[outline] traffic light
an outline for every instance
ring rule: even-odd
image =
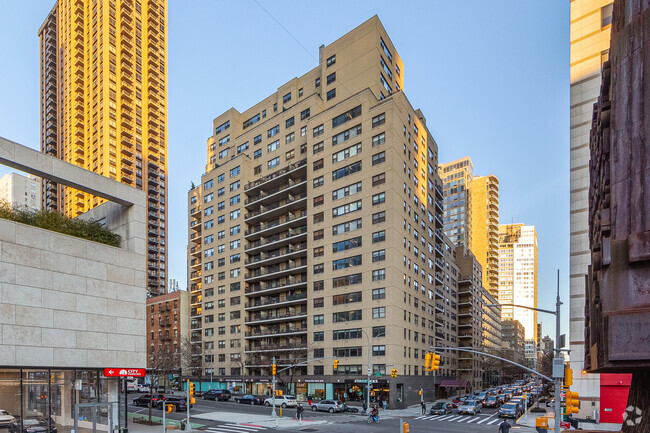
[[[434,353],[432,353],[432,359],[430,369],[430,371],[437,370],[439,370],[440,362],[440,355],[438,355]]]
[[[195,405],[195,398],[193,397],[195,393],[195,387],[194,383],[190,382],[189,383],[189,404],[193,405],[194,403]]]
[[[393,368],[391,372],[391,377],[397,377],[398,370],[394,368]]]
[[[426,353],[425,358],[425,371],[430,371],[431,369],[432,353]]]
[[[334,360],[333,363],[333,369],[336,371],[338,368],[339,360]]]
[[[421,388],[418,392],[418,393],[421,397],[422,394],[422,392]]]
[[[572,385],[572,377],[573,375],[571,367],[570,369],[570,365],[568,362],[565,364],[564,377],[564,387],[568,387]]]
[[[170,413],[174,411],[175,406],[173,405],[167,405],[165,406],[166,412],[166,413]]]
[[[272,375],[275,376],[276,374],[277,367],[276,364],[272,364]]]
[[[565,402],[566,405],[565,410],[565,414],[568,415],[579,412],[579,394],[575,392],[566,391]]]

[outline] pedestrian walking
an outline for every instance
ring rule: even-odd
[[[426,405],[424,401],[422,401],[421,404],[422,415],[426,415]]]
[[[382,400],[383,409],[386,410],[387,406],[387,400],[385,399]]]
[[[501,433],[509,433],[511,427],[507,420],[505,418],[502,423],[499,426],[498,432]]]
[[[301,424],[303,414],[304,410],[302,403],[298,403],[297,409],[296,416],[300,424]]]
[[[312,405],[312,397],[310,394],[308,397],[308,404],[310,408]]]
[[[366,401],[364,399],[363,403],[362,408],[363,406],[363,413],[365,414],[368,408]]]

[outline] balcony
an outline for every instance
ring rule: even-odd
[[[306,166],[307,160],[304,159],[294,164],[292,164],[284,168],[245,185],[244,190],[249,196],[260,190],[275,187],[275,186],[283,183],[288,178],[290,174],[299,173],[303,171],[306,173]]]
[[[197,257],[199,257],[201,256],[202,252],[201,248],[193,247],[190,250],[190,255]]]
[[[245,206],[247,209],[251,209],[258,205],[262,205],[271,203],[277,200],[280,193],[288,193],[297,192],[298,189],[305,188],[307,179],[305,175],[295,179],[289,178],[287,182],[267,190],[260,191],[257,195],[248,197],[245,201]]]
[[[264,323],[269,323],[305,319],[307,318],[307,308],[305,307],[291,311],[283,311],[261,312],[250,314],[245,320],[245,325],[252,325]]]
[[[294,294],[281,296],[280,295],[257,298],[252,301],[245,302],[245,310],[250,311],[258,310],[268,308],[269,306],[276,307],[285,307],[291,305],[302,303],[307,299],[307,293],[298,293]]]
[[[306,242],[296,245],[291,245],[266,253],[263,252],[256,256],[250,258],[245,261],[245,267],[250,269],[261,266],[266,266],[291,259],[296,258],[300,256],[304,256],[307,247]]]
[[[303,259],[299,261],[290,260],[284,264],[267,267],[263,267],[254,271],[250,272],[245,275],[245,281],[250,282],[258,281],[272,277],[276,278],[301,272],[307,270],[307,259]]]
[[[307,235],[307,226],[303,226],[293,229],[289,229],[286,231],[272,236],[268,238],[262,237],[258,240],[250,243],[245,246],[245,250],[247,254],[251,255],[258,251],[272,249],[280,248],[291,243],[297,243],[302,241],[306,241]]]
[[[307,327],[305,326],[300,327],[284,326],[273,326],[275,327],[259,328],[254,329],[251,331],[247,331],[245,334],[245,338],[249,339],[271,337],[275,336],[290,335],[307,334]]]
[[[307,342],[303,343],[293,343],[285,344],[265,343],[261,344],[253,345],[245,349],[245,353],[273,352],[276,351],[288,351],[307,350]],[[257,366],[268,368],[269,363],[265,362],[259,365]],[[255,366],[247,364],[245,368],[249,368]],[[280,366],[284,366],[284,364],[277,364]]]
[[[245,288],[245,294],[248,296],[260,296],[273,294],[290,290],[294,290],[307,287],[307,275],[301,275],[300,277],[290,276],[286,278],[268,282],[261,282],[258,284],[251,284]]]
[[[270,219],[286,213],[298,210],[307,206],[307,193],[305,192],[295,195],[289,194],[287,198],[283,200],[275,202],[267,206],[261,206],[256,210],[245,214],[244,219],[247,224],[252,225],[264,219]]]
[[[289,227],[295,227],[296,225],[305,224],[307,220],[307,210],[303,210],[296,213],[288,213],[288,214],[271,221],[262,222],[257,225],[252,227],[245,231],[245,238],[248,240],[257,239],[263,236],[267,237],[285,230]]]

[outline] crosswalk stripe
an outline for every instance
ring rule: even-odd
[[[253,429],[249,427],[235,424],[226,424],[221,427],[230,429],[230,431],[235,432],[244,432],[249,433],[255,431],[257,431],[257,429]]]
[[[233,433],[229,430],[223,430],[211,427],[205,431],[207,431],[215,433]]]
[[[419,420],[420,419],[428,419],[424,416],[421,416],[414,418],[417,419]]]
[[[461,419],[456,421],[457,422],[463,422],[469,420],[467,419],[472,419],[476,416],[475,415],[471,417],[472,418],[466,417],[465,416]]]
[[[425,420],[437,419],[437,416],[433,415],[435,416],[426,416],[422,418]]]
[[[475,417],[467,421],[467,423],[471,423],[480,419],[481,418]]]
[[[484,419],[480,420],[482,421],[477,422],[477,424],[481,424],[481,423],[485,422],[491,418],[486,418]]]
[[[495,419],[487,423],[486,425],[490,425],[498,421],[498,417],[497,419]]]
[[[456,420],[460,418],[464,418],[461,416],[455,416],[451,418],[447,418],[446,420],[448,421],[452,421]]]
[[[448,420],[452,418],[456,417],[456,415],[449,415],[447,416],[446,416],[439,418],[436,419],[440,420]]]

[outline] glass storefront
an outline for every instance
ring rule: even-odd
[[[119,404],[120,398],[119,378],[104,378],[100,370],[0,369],[0,408],[10,413],[15,418],[7,427],[14,433],[33,431],[67,433],[75,428],[75,407],[78,431],[88,430],[109,431],[125,425],[125,413]]]

